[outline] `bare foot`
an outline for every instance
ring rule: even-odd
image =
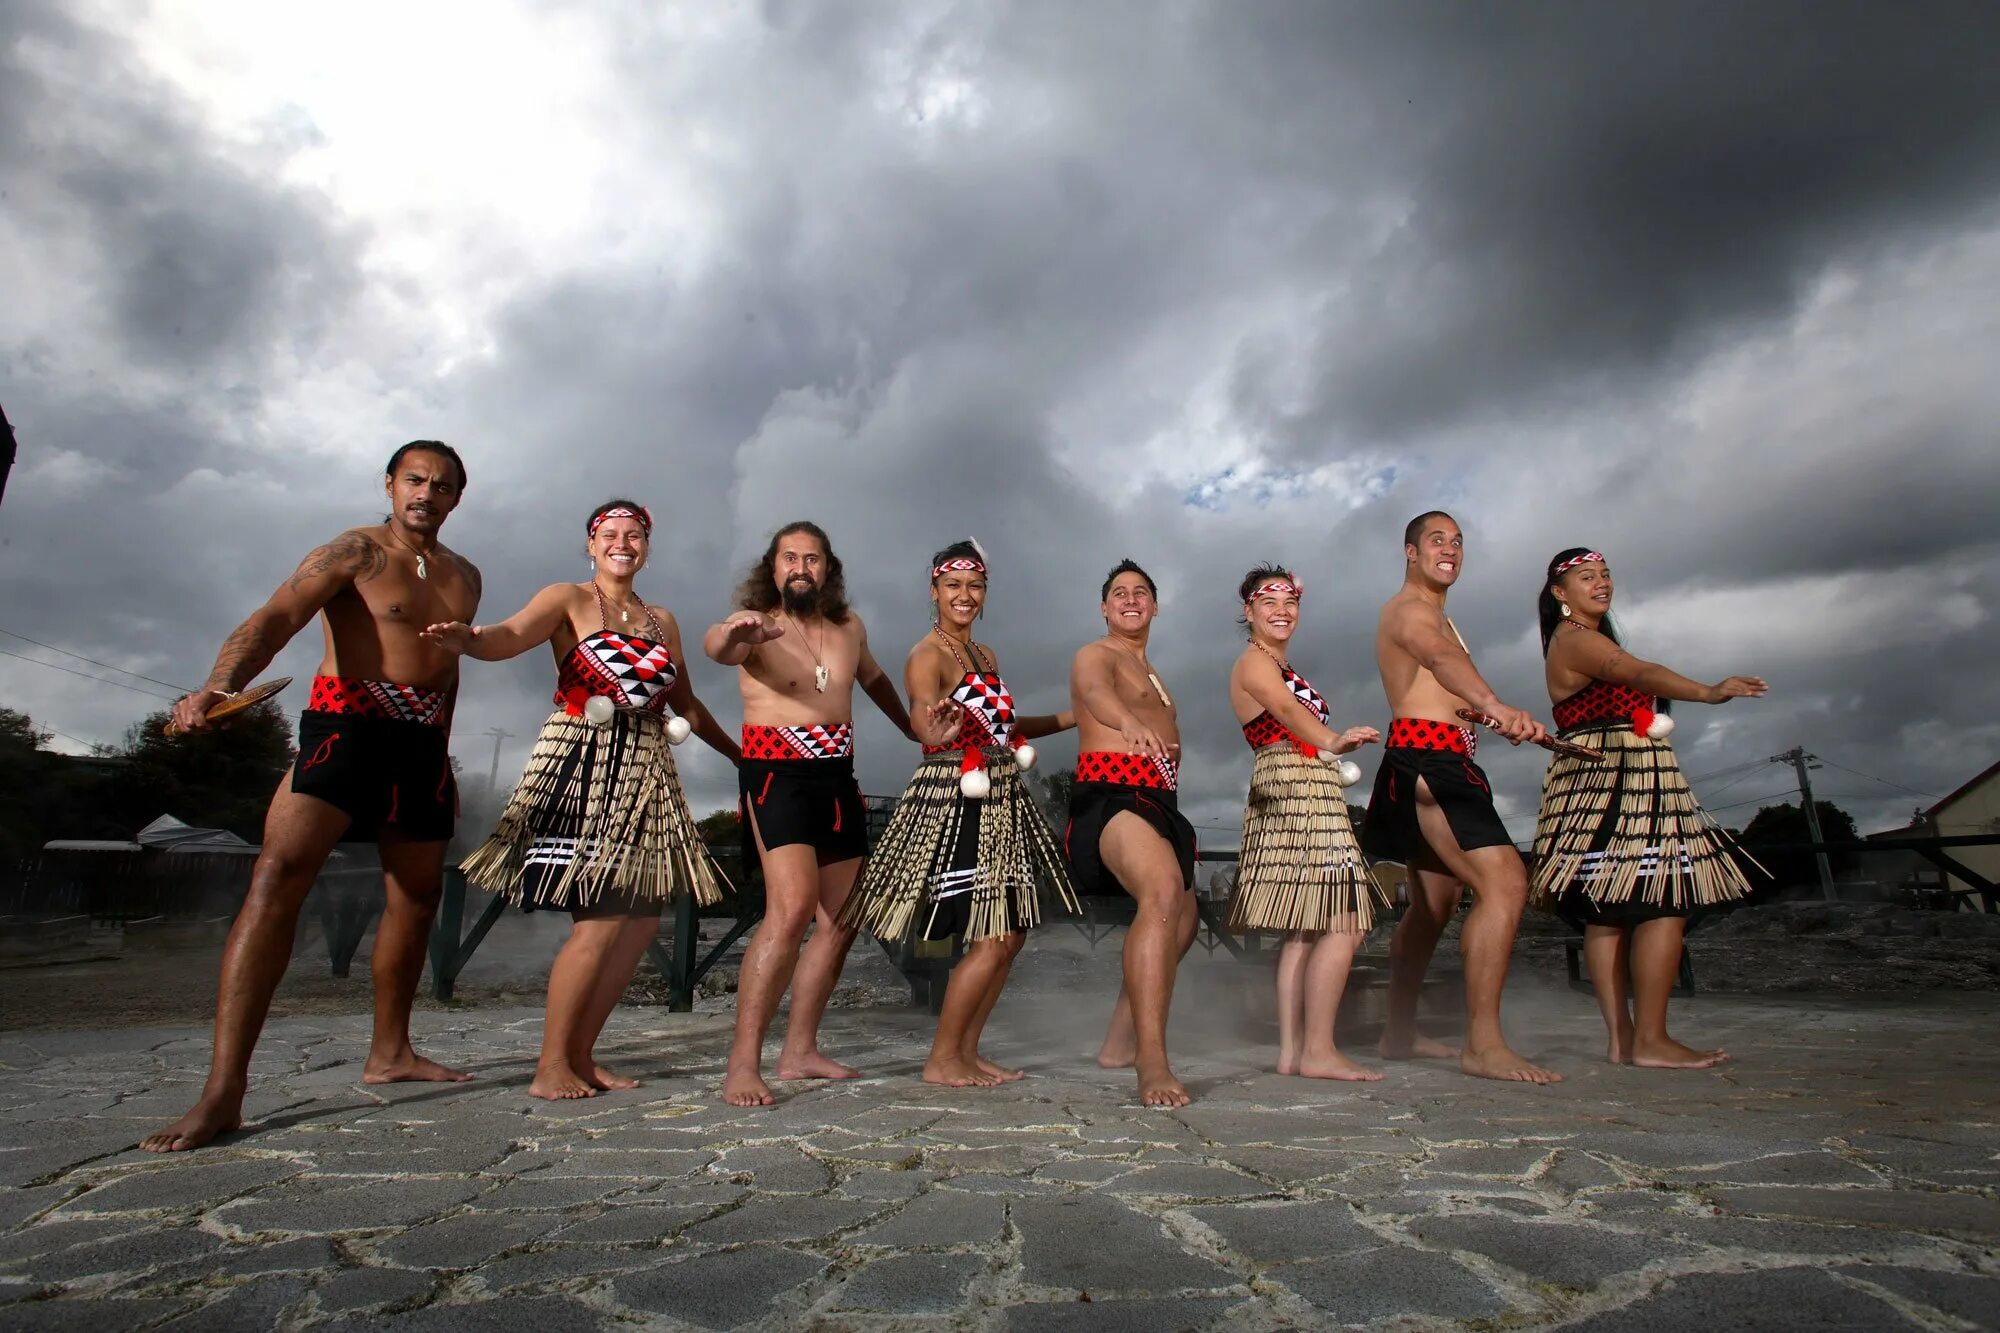
[[[1296,1052],[1286,1050],[1281,1047],[1276,1069],[1277,1073],[1282,1076],[1289,1076],[1296,1075],[1299,1071],[1299,1060]]]
[[[599,1088],[575,1072],[567,1062],[539,1065],[528,1090],[529,1096],[547,1100],[567,1100],[598,1096]]]
[[[1460,1058],[1461,1071],[1472,1076],[1505,1081],[1520,1081],[1538,1084],[1551,1084],[1563,1081],[1562,1075],[1534,1064],[1503,1045],[1478,1054],[1468,1049]]]
[[[1172,1109],[1188,1105],[1193,1098],[1164,1061],[1155,1067],[1138,1069],[1138,1086],[1140,1102],[1146,1106]]]
[[[186,1151],[204,1146],[220,1134],[241,1129],[241,1099],[240,1095],[214,1098],[205,1096],[184,1116],[165,1129],[148,1135],[139,1141],[138,1147],[148,1152],[161,1153]]]
[[[1705,1051],[1694,1049],[1675,1041],[1670,1040],[1664,1043],[1635,1043],[1629,1063],[1641,1068],[1696,1069],[1712,1067],[1731,1059],[1727,1052],[1719,1048]]]
[[[1628,1065],[1632,1063],[1634,1042],[1634,1029],[1628,1022],[1613,1032],[1608,1039],[1606,1061],[1616,1064]]]
[[[1359,1082],[1379,1081],[1384,1077],[1381,1073],[1355,1063],[1336,1050],[1329,1056],[1308,1055],[1299,1062],[1296,1072],[1304,1077]]]
[[[933,1056],[924,1065],[921,1078],[928,1083],[952,1087],[993,1086],[1000,1080],[978,1068],[977,1064],[959,1057],[940,1058]]]
[[[1096,1057],[1096,1062],[1101,1068],[1112,1069],[1133,1067],[1136,1061],[1136,1038],[1130,1036],[1116,1038],[1108,1034]]]
[[[590,1081],[598,1088],[605,1091],[614,1091],[625,1090],[641,1086],[640,1080],[616,1074],[593,1061]]]
[[[1025,1078],[1024,1070],[1012,1069],[997,1064],[981,1056],[975,1054],[972,1059],[979,1069],[999,1082],[1019,1081]]]
[[[473,1076],[469,1073],[450,1068],[421,1056],[406,1047],[398,1056],[384,1057],[371,1053],[365,1063],[361,1081],[365,1084],[382,1084],[410,1081],[460,1082],[472,1080]]]
[[[815,1051],[799,1056],[790,1056],[781,1052],[774,1074],[779,1080],[811,1079],[851,1079],[861,1077],[860,1071],[835,1061],[819,1052]]]
[[[742,1071],[732,1068],[726,1073],[722,1091],[723,1100],[730,1105],[741,1107],[768,1106],[774,1104],[775,1098],[756,1069]]]
[[[1392,1034],[1386,1027],[1379,1046],[1380,1057],[1387,1060],[1454,1059],[1462,1054],[1458,1047],[1431,1038],[1413,1030],[1407,1033]]]

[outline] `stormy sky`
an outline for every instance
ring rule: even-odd
[[[582,518],[609,493],[635,492],[661,520],[643,590],[699,636],[775,525],[805,515],[830,528],[877,655],[894,671],[923,626],[928,553],[971,532],[994,559],[986,637],[1028,709],[1060,706],[1070,653],[1100,630],[1097,583],[1121,555],[1148,565],[1164,593],[1152,655],[1183,707],[1186,801],[1211,844],[1232,845],[1250,761],[1226,702],[1237,578],[1262,558],[1293,563],[1309,587],[1295,661],[1349,723],[1386,721],[1371,654],[1376,609],[1401,579],[1400,527],[1420,509],[1450,507],[1469,537],[1452,613],[1502,696],[1546,714],[1532,606],[1546,558],[1573,543],[1607,550],[1630,645],[1695,677],[1769,676],[1768,701],[1682,709],[1677,748],[1720,817],[1737,824],[1790,785],[1787,771],[1747,766],[1797,743],[1825,757],[1819,790],[1880,829],[2000,758],[1996,421],[2000,423],[2000,8],[1989,4],[1128,4],[124,5],[16,0],[0,9],[0,391],[22,451],[0,511],[0,629],[177,685],[201,680],[221,639],[319,540],[378,517],[381,464],[403,439],[444,437],[466,454],[471,488],[444,536],[484,568],[492,620],[549,582],[583,577]],[[552,666],[540,655],[468,669],[454,749],[482,779],[499,729],[504,783],[545,715]],[[114,739],[159,701],[0,656],[0,700],[57,729],[65,749]],[[1531,829],[1542,756],[1489,746],[1489,768],[1517,836]],[[862,714],[861,771],[868,791],[899,791],[915,754],[876,714]],[[698,811],[734,799],[726,764],[691,746],[683,765]],[[695,687],[734,724],[734,680],[698,658]],[[1,650],[107,676],[107,670],[0,634]],[[319,650],[310,632],[274,668],[307,677]]]

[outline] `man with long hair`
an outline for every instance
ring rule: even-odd
[[[779,1000],[791,984],[791,1010],[775,1073],[781,1079],[857,1077],[857,1071],[821,1053],[817,1029],[857,931],[840,923],[841,910],[867,854],[865,815],[853,768],[853,688],[858,684],[905,736],[924,744],[949,744],[959,731],[959,707],[943,698],[912,725],[895,685],[871,655],[863,622],[846,604],[843,568],[822,528],[801,520],[779,529],[737,592],[737,612],[708,630],[703,649],[717,663],[738,668],[743,710],[740,803],[748,841],[757,848],[765,879],[766,912],[746,951],[739,978],[737,1021],[722,1094],[736,1106],[769,1105],[775,1100],[762,1075],[762,1045]],[[816,924],[812,940],[800,948],[808,926]]]
[[[1461,573],[1464,549],[1463,533],[1450,514],[1431,510],[1406,526],[1404,584],[1382,609],[1376,643],[1378,667],[1393,717],[1364,826],[1363,847],[1372,859],[1397,861],[1409,867],[1409,907],[1392,937],[1388,1011],[1380,1048],[1385,1059],[1458,1057],[1463,1072],[1480,1077],[1538,1083],[1559,1082],[1561,1077],[1509,1049],[1500,1027],[1500,1003],[1513,943],[1527,897],[1526,868],[1495,808],[1486,775],[1475,763],[1477,735],[1458,714],[1473,709],[1513,744],[1543,740],[1546,729],[1525,711],[1505,704],[1482,677],[1445,612],[1445,597]],[[1462,1052],[1419,1034],[1415,1019],[1422,983],[1437,942],[1468,884],[1476,897],[1461,932],[1468,1028]]]
[[[408,1021],[442,884],[443,857],[455,827],[457,795],[446,748],[458,681],[458,657],[421,636],[435,622],[473,619],[482,590],[473,564],[441,544],[438,530],[462,498],[466,471],[454,449],[422,439],[396,449],[385,470],[384,487],[392,506],[385,523],[350,529],[309,553],[291,577],[225,641],[205,686],[177,701],[172,716],[180,730],[200,733],[214,704],[251,682],[312,618],[323,618],[326,648],[298,732],[298,761],[272,799],[248,893],[229,934],[222,961],[210,1073],[197,1104],[176,1123],[141,1140],[140,1147],[153,1152],[188,1151],[240,1126],[249,1063],[274,993],[289,964],[300,906],[337,841],[377,840],[387,896],[372,961],[376,1021],[362,1082],[459,1081],[471,1077],[416,1055]]]

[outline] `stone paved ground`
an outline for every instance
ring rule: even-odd
[[[1959,1328],[2000,1326],[2000,1052],[1996,999],[1700,998],[1681,1005],[1686,1034],[1728,1044],[1739,1061],[1718,1073],[1650,1074],[1596,1063],[1601,1039],[1591,1003],[1525,977],[1509,993],[1513,1027],[1572,1080],[1550,1090],[1474,1083],[1442,1067],[1393,1066],[1382,1084],[1347,1088],[1271,1076],[1268,1035],[1240,1017],[1263,972],[1197,958],[1175,1022],[1196,1104],[1171,1115],[1135,1106],[1128,1078],[1095,1069],[1085,1034],[1106,1012],[1111,962],[1061,967],[1060,946],[1040,945],[1024,957],[1024,986],[1000,1011],[994,1054],[1029,1065],[1030,1080],[986,1093],[933,1090],[915,1079],[929,1030],[922,1015],[886,1006],[836,1009],[826,1044],[870,1073],[854,1084],[786,1085],[775,1109],[736,1111],[715,1101],[730,1011],[617,1014],[606,1050],[648,1082],[636,1092],[556,1106],[524,1097],[540,1016],[520,1007],[419,1014],[426,1050],[479,1072],[476,1084],[363,1089],[356,1081],[367,1026],[362,1016],[280,1020],[259,1053],[251,1111],[261,1130],[170,1160],[128,1150],[136,1136],[182,1110],[199,1082],[206,1030],[160,1028],[0,1036],[0,1328],[702,1328],[1259,1329],[1347,1324],[1488,1328]]]

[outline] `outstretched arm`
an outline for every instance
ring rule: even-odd
[[[387,566],[387,552],[358,531],[349,531],[310,552],[284,584],[226,639],[203,687],[175,703],[173,722],[183,732],[205,729],[209,707],[255,678],[285,646],[339,591],[377,578]]]
[[[1287,685],[1276,662],[1261,654],[1250,654],[1240,665],[1242,687],[1255,701],[1296,737],[1318,750],[1340,755],[1380,739],[1379,731],[1371,727],[1356,727],[1337,733],[1318,719],[1312,711],[1295,696]]]
[[[683,652],[681,636],[678,624],[664,608],[653,608],[667,636],[667,641],[673,660],[680,667],[673,685],[666,694],[675,714],[686,719],[697,736],[733,764],[739,764],[741,759],[740,745],[721,725],[695,693],[692,686],[691,671]]]
[[[1447,623],[1441,609],[1423,602],[1403,601],[1392,611],[1388,627],[1392,640],[1449,691],[1492,720],[1497,730],[1514,744],[1546,738],[1546,729],[1527,712],[1505,704],[1474,666],[1469,654]]]
[[[721,666],[742,666],[760,644],[782,636],[785,628],[766,614],[752,610],[741,610],[710,628],[704,636],[704,653]]]
[[[1559,634],[1550,651],[1563,654],[1562,663],[1594,678],[1629,685],[1656,696],[1682,701],[1719,704],[1738,697],[1764,698],[1769,686],[1761,677],[1731,676],[1711,686],[1683,676],[1660,664],[1635,657],[1601,633],[1578,630]]]
[[[1071,694],[1096,721],[1119,732],[1122,740],[1132,752],[1172,759],[1172,750],[1158,733],[1129,710],[1118,696],[1112,650],[1096,643],[1081,649],[1072,663]]]
[[[1042,715],[1017,716],[1013,733],[1025,741],[1073,729],[1076,725],[1074,715],[1069,709],[1054,714]]]
[[[531,648],[547,642],[567,617],[574,585],[558,584],[543,589],[520,611],[505,621],[493,625],[473,626],[457,621],[430,625],[421,633],[424,638],[455,653],[484,661],[508,660]]]

